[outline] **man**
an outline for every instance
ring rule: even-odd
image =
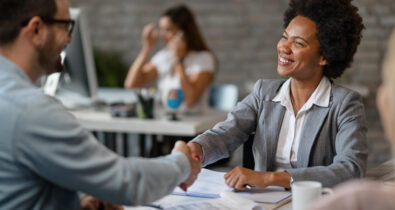
[[[100,144],[86,129],[82,128],[56,99],[46,96],[33,84],[39,77],[62,69],[59,54],[71,40],[72,22],[69,16],[69,6],[67,0],[1,0],[0,5],[0,144],[0,209],[79,209],[78,190],[113,203],[131,205],[141,204],[153,201],[171,192],[174,187],[180,184],[185,188],[193,183],[201,166],[198,160],[192,160],[188,149],[184,142],[178,142],[170,155],[154,159],[132,158],[125,158],[118,156]]]

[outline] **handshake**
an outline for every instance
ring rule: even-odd
[[[203,151],[201,146],[197,143],[189,142],[187,145],[185,142],[181,141],[177,141],[172,151],[172,153],[176,152],[180,152],[184,153],[189,160],[191,168],[189,177],[180,184],[179,187],[185,191],[186,191],[188,187],[192,185],[197,178],[198,174],[199,174],[202,167],[202,161]]]

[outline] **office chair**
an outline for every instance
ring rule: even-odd
[[[221,84],[219,85],[213,85],[210,90],[209,103],[211,107],[217,109],[225,111],[230,111],[236,104],[238,100],[238,88],[236,85],[232,84]]]
[[[212,108],[214,108],[225,111],[229,111],[236,105],[238,98],[238,89],[236,85],[230,84],[224,84],[220,85],[215,85],[211,87],[210,94],[209,103]],[[244,143],[243,147],[242,166],[246,168],[253,169],[255,164],[252,149],[253,142],[255,133],[249,134],[248,140]],[[215,164],[222,164],[227,162],[231,158],[226,158],[216,162]]]
[[[238,100],[238,88],[236,85],[232,84],[217,84],[219,85],[215,85],[211,86],[209,98],[209,104],[211,108],[213,108],[224,111],[231,111],[231,110],[236,104]],[[220,160],[212,164],[211,165],[211,166],[222,165],[230,161],[230,157],[228,157]]]
[[[243,144],[243,148],[242,165],[245,169],[246,168],[254,170],[255,163],[254,160],[252,149],[255,133],[251,133],[253,134],[250,134],[248,140]]]

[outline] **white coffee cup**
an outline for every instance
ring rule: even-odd
[[[323,193],[326,193],[331,194],[332,190],[328,188],[323,188],[321,183],[316,181],[297,181],[292,184],[292,209],[295,210],[304,210],[312,203],[320,198]]]

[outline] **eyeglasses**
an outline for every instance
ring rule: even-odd
[[[71,35],[73,31],[75,23],[75,20],[70,19],[68,20],[62,19],[58,19],[42,17],[41,18],[43,21],[44,22],[48,24],[52,24],[56,23],[61,24],[65,24],[67,27],[69,35]]]

